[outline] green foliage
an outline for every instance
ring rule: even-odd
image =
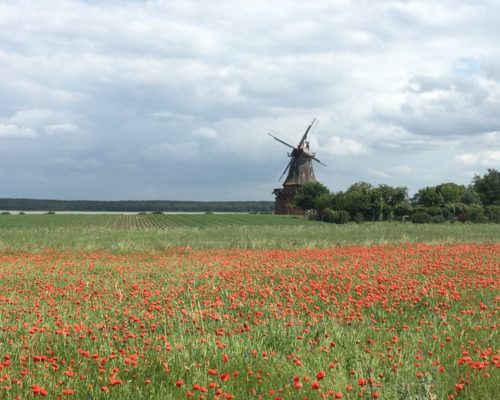
[[[348,212],[344,210],[336,211],[338,210],[333,210],[329,208],[328,208],[324,210],[323,210],[321,219],[326,222],[334,223],[339,224],[344,224],[350,221],[350,216]]]
[[[435,192],[440,194],[442,199],[443,203],[452,203],[461,202],[463,194],[468,190],[464,185],[459,185],[454,183],[448,182],[450,183],[443,183],[435,187]]]
[[[413,200],[413,204],[428,207],[439,206],[443,204],[444,200],[442,194],[437,191],[436,187],[426,187],[421,189],[414,195]]]
[[[402,201],[395,204],[394,209],[394,215],[396,219],[401,220],[406,216],[410,216],[412,212],[412,208],[410,204],[406,201]]]
[[[417,206],[413,208],[413,213],[418,213],[423,212],[428,214],[432,216],[436,216],[443,215],[443,208],[441,207],[433,206],[429,207]]]
[[[460,201],[463,203],[468,205],[473,204],[477,204],[481,205],[481,199],[478,193],[472,188],[467,188],[465,192],[461,195]]]
[[[466,206],[466,212],[468,216],[468,220],[475,223],[483,223],[487,221],[487,219],[485,215],[484,210],[482,206],[475,204],[470,205]]]
[[[410,219],[413,223],[420,224],[430,223],[433,222],[433,217],[429,214],[425,212],[421,211],[419,211],[411,215]]]
[[[489,222],[500,223],[500,205],[490,205],[485,207],[485,215],[487,218]]]
[[[444,223],[445,221],[445,219],[443,215],[441,214],[433,216],[432,217],[432,222],[435,223]]]
[[[486,206],[491,205],[500,205],[500,172],[494,169],[488,169],[488,172],[483,176],[475,175],[473,179],[473,186],[475,190],[478,194],[481,199],[482,203]]]
[[[294,200],[294,206],[303,210],[318,209],[320,203],[325,209],[329,204],[329,199],[330,193],[327,187],[320,183],[316,181],[305,184],[302,189],[302,193],[296,196]]]

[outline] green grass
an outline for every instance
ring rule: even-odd
[[[284,216],[245,214],[167,214],[161,215],[145,214],[141,215],[109,214],[90,215],[74,214],[55,215],[40,214],[36,215],[0,215],[0,250],[24,250],[33,251],[47,247],[63,250],[96,250],[105,249],[116,252],[141,251],[153,251],[176,247],[209,248],[261,248],[324,247],[352,244],[368,245],[390,243],[424,242],[437,243],[465,243],[470,242],[487,243],[498,242],[500,235],[500,224],[417,224],[392,222],[337,225],[305,220],[301,218]]]

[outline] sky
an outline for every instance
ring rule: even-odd
[[[278,180],[288,161],[287,148],[267,135],[268,131],[295,145],[313,118],[319,120],[310,138],[311,148],[327,167],[315,164],[316,178],[335,193],[361,181],[407,187],[411,195],[421,188],[449,181],[468,185],[475,174],[485,174],[488,168],[500,169],[500,3],[496,0],[375,0],[255,1],[105,0],[0,0],[0,197],[107,200],[273,200],[272,190],[282,185]]]

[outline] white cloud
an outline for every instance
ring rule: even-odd
[[[478,155],[477,154],[467,153],[463,153],[455,156],[455,160],[463,164],[470,165],[472,165],[476,163],[478,159]]]
[[[191,131],[191,135],[202,137],[210,139],[214,139],[218,137],[218,136],[217,132],[213,129],[206,127],[201,127]]]
[[[70,134],[74,133],[79,132],[80,128],[76,125],[71,123],[62,123],[60,124],[49,125],[45,127],[45,129],[46,133],[50,135],[61,135]]]
[[[10,137],[35,137],[36,135],[35,131],[29,128],[25,128],[12,124],[6,124],[0,123],[0,138],[5,137],[3,138]]]
[[[145,152],[146,156],[150,156],[156,159],[162,159],[166,161],[173,159],[176,160],[189,160],[199,155],[199,147],[197,143],[193,142],[189,142],[169,143],[165,142],[159,144],[148,147]]]
[[[351,156],[360,156],[365,155],[369,152],[362,144],[356,141],[351,139],[347,139],[336,136],[333,136],[320,148],[331,155],[344,157]]]
[[[500,166],[500,150],[496,151],[487,150],[483,150],[475,154],[469,153],[465,153],[459,154],[455,156],[455,160],[460,163],[466,165],[478,165],[491,168]]]

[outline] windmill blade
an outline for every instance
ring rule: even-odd
[[[293,149],[294,149],[294,146],[293,146],[286,142],[278,138],[270,133],[267,134],[272,137],[276,140],[285,145]]]
[[[285,174],[289,168],[293,160],[293,158],[291,158],[288,164],[282,174],[278,180],[279,182]]]
[[[313,120],[306,130],[297,147],[298,148],[300,148],[305,140],[306,140],[308,134],[310,130],[316,121],[316,118],[313,119]]]
[[[315,157],[312,158],[312,159],[322,165],[326,167],[328,166]]]

